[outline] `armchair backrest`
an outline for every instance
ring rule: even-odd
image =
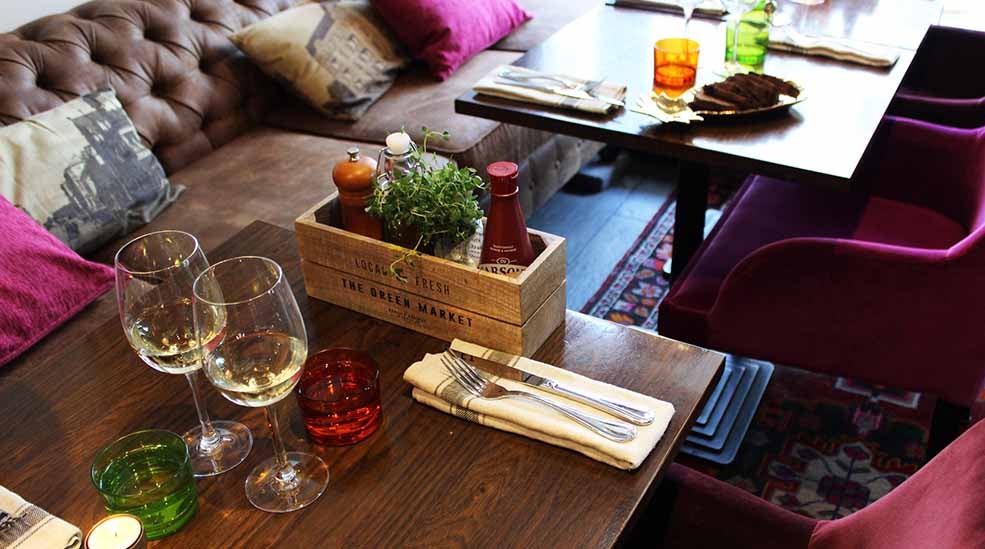
[[[863,547],[867,549],[911,548],[960,549],[985,546],[985,426],[984,420],[972,427],[912,476],[883,498],[847,517],[833,521],[823,521],[816,526],[809,545],[809,549],[842,549]]]

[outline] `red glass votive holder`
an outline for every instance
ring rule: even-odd
[[[313,441],[318,444],[332,446],[341,446],[353,444],[365,439],[377,430],[382,420],[379,379],[380,373],[376,364],[368,354],[357,350],[345,348],[333,348],[320,351],[308,358],[300,381],[295,390],[306,428]]]

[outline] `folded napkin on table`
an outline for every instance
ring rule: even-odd
[[[539,104],[548,106],[566,108],[597,114],[604,114],[617,107],[603,101],[594,99],[581,99],[560,95],[546,91],[535,90],[519,86],[514,86],[503,83],[499,74],[505,70],[516,73],[535,75],[540,74],[536,71],[511,65],[502,65],[490,72],[472,87],[475,92],[503,98]],[[621,100],[625,97],[627,88],[623,85],[619,85],[608,82],[602,82],[592,93],[614,99]],[[565,75],[564,78],[575,83],[587,84],[588,80],[572,77]],[[550,82],[544,81],[542,85],[551,86]]]
[[[0,548],[10,547],[19,549],[42,548],[76,548],[81,546],[81,533],[79,529],[61,519],[51,515],[42,509],[25,501],[18,495],[0,485]]]
[[[664,11],[681,13],[682,9],[679,4],[674,0],[614,0],[613,5],[617,6],[632,7],[646,9],[651,9],[655,11]],[[720,17],[727,13],[725,6],[718,0],[706,0],[695,8],[694,13],[700,15],[704,15]]]
[[[663,435],[674,413],[674,405],[632,391],[597,381],[574,373],[523,357],[515,357],[512,363],[526,371],[582,389],[595,395],[606,397],[654,412],[655,422],[646,426],[637,426],[638,434],[633,440],[623,443],[611,441],[591,431],[551,409],[526,399],[512,398],[495,400],[476,397],[460,386],[440,361],[441,354],[428,354],[422,360],[411,365],[404,374],[404,379],[414,387],[412,394],[415,400],[439,410],[479,424],[518,434],[554,445],[574,450],[594,459],[621,469],[635,470],[646,458]],[[615,419],[603,412],[514,381],[483,373],[485,377],[507,388],[537,393],[571,407],[609,419]],[[450,348],[475,356],[489,356],[493,353],[504,355],[480,346],[456,340]]]
[[[899,54],[888,48],[866,43],[851,40],[828,37],[820,37],[803,35],[789,27],[777,27],[771,30],[769,48],[776,50],[785,51],[809,55],[817,55],[854,63],[877,67],[892,67],[899,58]]]

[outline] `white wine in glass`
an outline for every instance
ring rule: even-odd
[[[148,365],[165,373],[185,374],[201,368],[201,355],[193,324],[192,301],[190,297],[180,297],[169,303],[134,305],[135,311],[131,318],[131,325],[127,334],[131,345]],[[224,319],[217,316],[202,320],[213,338],[222,328]]]
[[[305,327],[292,291],[278,263],[263,257],[240,257],[219,262],[202,272],[194,284],[194,322],[198,337],[202,344],[205,377],[229,400],[242,406],[264,407],[272,434],[274,457],[259,464],[248,476],[245,487],[247,498],[257,508],[270,512],[287,512],[301,509],[319,498],[327,485],[329,476],[327,465],[318,456],[303,452],[287,452],[281,437],[277,415],[271,406],[288,396],[300,379],[308,348]],[[223,329],[217,332],[213,329],[213,318],[224,318]]]
[[[196,334],[193,316],[192,286],[196,277],[209,266],[195,236],[179,231],[161,231],[138,237],[122,247],[115,258],[117,300],[121,320],[128,342],[146,364],[161,372],[185,375],[189,383],[201,426],[185,433],[184,438],[189,447],[193,473],[197,476],[212,476],[233,468],[244,460],[252,448],[252,434],[246,426],[236,421],[211,421],[200,392],[198,372],[202,367],[199,339]],[[220,315],[201,319],[203,331],[217,333],[223,329],[225,319]]]
[[[299,380],[306,357],[307,347],[303,340],[282,332],[264,331],[256,333],[240,334],[222,341],[207,356],[206,365],[208,377],[219,392],[229,400],[242,406],[261,407],[278,402],[290,393]],[[210,307],[202,310],[209,311]]]

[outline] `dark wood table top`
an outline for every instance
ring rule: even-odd
[[[253,509],[244,495],[244,479],[257,463],[273,454],[262,410],[237,407],[210,391],[207,402],[213,417],[243,420],[257,436],[253,452],[241,466],[215,478],[198,480],[200,511],[181,532],[151,545],[191,547],[262,546],[560,546],[611,546],[631,522],[675,453],[724,362],[720,354],[568,311],[567,319],[537,354],[538,359],[671,402],[677,411],[663,439],[637,472],[620,471],[570,451],[466,422],[414,402],[401,374],[413,361],[447,346],[441,341],[305,297],[293,232],[257,221],[209,255],[212,261],[244,254],[266,255],[283,264],[304,312],[312,351],[333,345],[367,349],[381,367],[384,425],[365,442],[346,448],[313,448],[330,465],[331,481],[324,495],[307,509],[281,516]],[[89,336],[65,342],[61,352],[36,361],[22,360],[0,370],[0,483],[30,501],[86,530],[105,514],[100,498],[89,480],[89,469],[97,449],[124,434],[148,427],[182,432],[197,422],[185,378],[161,374],[144,365],[129,348],[117,318],[111,317]],[[294,398],[288,398],[278,406],[291,430],[285,438],[289,448],[306,446]]]
[[[939,0],[840,0],[827,2],[813,24],[825,33],[887,44],[901,55],[892,69],[873,68],[824,58],[769,51],[764,72],[795,81],[806,89],[807,100],[786,112],[752,118],[712,121],[690,125],[656,123],[652,118],[623,109],[602,117],[524,104],[468,92],[456,100],[456,112],[523,126],[595,140],[653,154],[664,155],[709,166],[735,169],[841,188],[846,188],[897,88],[928,25],[937,21],[941,9]],[[518,60],[515,64],[544,71],[599,77],[628,85],[627,99],[631,103],[652,88],[653,44],[656,39],[682,34],[682,16],[638,9],[603,6],[575,21]],[[688,33],[700,42],[699,83],[719,78],[713,72],[724,64],[724,22],[694,18]]]

